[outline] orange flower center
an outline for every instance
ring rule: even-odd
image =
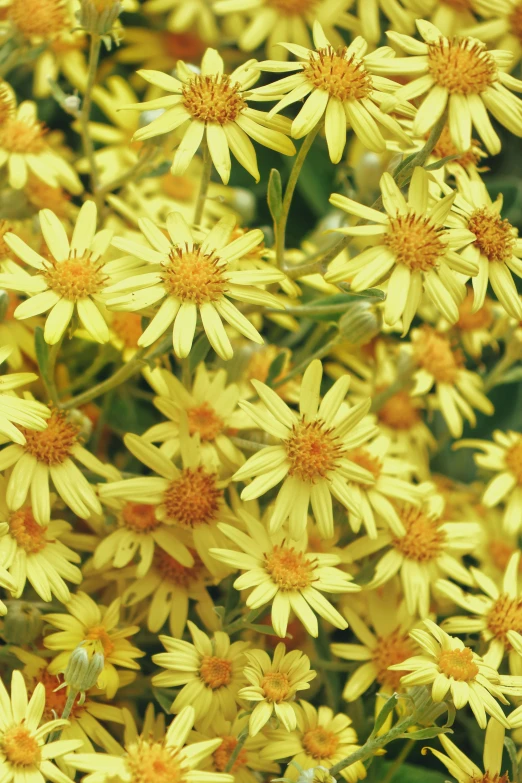
[[[187,176],[176,176],[169,173],[161,179],[164,193],[176,200],[183,201],[189,201],[195,196],[196,188],[197,186],[191,178]]]
[[[155,506],[131,502],[129,501],[124,505],[120,515],[120,521],[122,525],[137,533],[146,533],[156,529],[161,523],[155,516]]]
[[[168,520],[186,528],[193,528],[199,525],[209,524],[217,518],[223,495],[222,491],[216,485],[216,474],[206,472],[202,466],[195,468],[187,468],[182,471],[180,476],[170,483],[164,495],[164,504]]]
[[[519,632],[522,631],[522,599],[512,599],[507,595],[503,594],[496,600],[488,614],[487,619],[487,628],[494,634],[496,638],[501,639],[509,648],[510,646],[506,636],[507,632],[511,630]]]
[[[508,469],[515,477],[518,484],[522,484],[522,438],[508,449],[505,455],[505,464]]]
[[[203,402],[202,404],[188,409],[186,411],[188,418],[190,436],[198,432],[202,441],[213,441],[221,433],[224,428],[224,423],[209,403]]]
[[[504,571],[512,555],[516,551],[514,547],[499,539],[489,540],[488,547],[488,551],[494,564],[499,571]],[[519,570],[522,574],[522,563],[520,563]]]
[[[9,17],[12,22],[25,37],[48,37],[58,34],[68,26],[67,14],[62,0],[12,0],[9,9]]]
[[[470,779],[470,783],[510,783],[510,779],[507,772],[502,775],[496,774],[490,774],[489,772],[485,772],[483,776],[479,777],[473,777]]]
[[[9,153],[36,154],[43,152],[45,148],[44,136],[45,130],[43,124],[36,121],[17,119],[13,117],[5,122],[0,128],[0,148],[5,149]]]
[[[216,123],[222,126],[235,121],[238,116],[248,107],[240,91],[242,86],[237,82],[232,82],[228,76],[224,75],[206,76],[198,75],[188,84],[183,87],[183,104],[186,110],[196,119],[204,123]]]
[[[436,157],[440,159],[451,156],[458,155],[459,157],[452,161],[453,164],[458,164],[464,167],[468,165],[475,165],[479,163],[481,157],[479,151],[479,142],[473,138],[471,148],[462,154],[458,151],[452,140],[449,128],[446,124],[433,150],[432,154]]]
[[[376,680],[383,687],[386,692],[394,692],[400,690],[400,681],[404,673],[399,671],[388,671],[389,666],[401,663],[411,656],[415,654],[415,647],[409,636],[397,629],[389,635],[378,638],[378,642],[372,653],[372,659],[377,671]]]
[[[439,522],[429,518],[420,510],[410,506],[399,513],[406,531],[405,536],[397,537],[392,540],[392,545],[408,559],[422,563],[428,563],[438,557],[445,542],[445,535],[439,528]]]
[[[46,538],[47,527],[39,525],[34,518],[30,508],[22,508],[17,511],[10,514],[8,523],[10,535],[14,538],[18,546],[26,551],[27,554],[36,554],[45,548],[48,542]]]
[[[194,558],[194,565],[190,567],[183,566],[163,550],[158,548],[155,553],[154,560],[154,568],[161,574],[162,578],[181,588],[189,589],[201,579],[201,575],[204,568],[203,563],[195,552],[191,552]]]
[[[413,344],[415,360],[419,366],[431,374],[437,383],[454,384],[464,360],[462,353],[458,350],[453,350],[449,339],[429,327],[425,326],[418,331]]]
[[[96,294],[100,292],[107,278],[102,271],[102,265],[93,262],[88,254],[84,257],[73,257],[59,262],[53,259],[47,262],[45,270],[42,274],[49,288],[65,298],[74,302]]]
[[[437,227],[426,217],[412,213],[405,215],[398,215],[389,219],[389,230],[384,236],[383,240],[395,257],[397,262],[406,266],[412,270],[428,271],[437,265],[440,257],[445,253],[446,247],[440,238],[446,233],[443,229]]]
[[[2,127],[7,120],[13,118],[14,108],[13,99],[8,89],[4,84],[0,84],[0,127]]]
[[[451,94],[480,94],[490,86],[497,79],[497,68],[495,62],[482,43],[470,38],[460,40],[456,39],[451,41],[441,38],[437,42],[429,44],[428,51],[428,70],[437,84],[444,87]]]
[[[166,54],[170,56],[176,60],[180,59],[191,62],[196,62],[200,60],[206,48],[204,42],[197,36],[189,32],[175,33],[154,31],[158,37],[158,44],[161,43]]]
[[[23,428],[22,430],[26,439],[25,450],[40,462],[53,466],[63,463],[70,455],[72,449],[78,442],[78,429],[68,421],[64,413],[54,410],[47,422],[47,428],[40,432]]]
[[[41,758],[41,751],[37,741],[32,735],[26,727],[22,726],[15,726],[6,731],[0,741],[0,746],[6,758],[7,762],[15,767],[29,768],[40,764]]]
[[[127,753],[125,757],[125,763],[131,775],[131,783],[180,783],[184,780],[184,776],[176,749],[166,747],[160,742],[150,742],[140,739],[137,744],[127,747]]]
[[[70,206],[70,196],[63,188],[52,186],[31,174],[26,185],[24,191],[27,198],[32,205],[38,209],[48,208],[60,217],[66,217]]]
[[[511,29],[514,35],[522,42],[522,3],[518,3],[513,9],[509,17],[509,21],[511,25]]]
[[[222,772],[225,770],[232,754],[237,746],[237,739],[232,736],[223,736],[221,744],[213,754],[214,763],[217,771]],[[243,747],[239,752],[239,753],[230,771],[230,772],[234,773],[238,768],[246,765],[248,760],[247,751]]]
[[[491,300],[486,299],[483,306],[475,313],[472,312],[474,297],[472,291],[468,290],[466,297],[459,307],[459,318],[457,325],[462,331],[472,331],[480,329],[485,329],[489,330],[493,322],[493,316],[491,304]]]
[[[260,684],[268,701],[279,703],[287,698],[290,692],[289,680],[286,673],[277,671],[276,671],[266,673]]]
[[[316,759],[331,758],[336,751],[339,743],[339,738],[335,733],[319,726],[309,730],[303,734],[302,743],[306,753]]]
[[[142,333],[142,319],[140,314],[128,312],[113,312],[111,322],[111,327],[116,335],[124,344],[125,348],[137,348],[139,339]]]
[[[219,258],[212,254],[204,254],[198,247],[191,250],[183,250],[179,247],[174,247],[170,254],[169,261],[163,264],[161,275],[167,293],[182,302],[194,303],[199,306],[207,302],[215,302],[222,298],[227,289],[227,284],[223,272],[223,266],[219,262]]]
[[[381,473],[382,463],[378,458],[373,457],[367,449],[363,448],[359,448],[348,452],[347,457],[348,460],[369,471],[377,481]],[[364,482],[359,482],[363,485],[364,485]]]
[[[440,653],[438,662],[439,668],[446,676],[458,681],[468,682],[474,679],[479,673],[479,668],[473,660],[473,654],[470,648],[445,650]]]
[[[89,628],[85,637],[86,641],[97,643],[103,648],[103,653],[106,659],[112,654],[115,648],[115,645],[105,627],[101,626],[94,626]]]
[[[395,430],[409,430],[418,424],[421,418],[418,410],[415,406],[410,394],[406,391],[402,390],[391,396],[382,406],[378,412],[378,417],[381,423]]]
[[[342,47],[337,50],[330,47],[321,49],[310,55],[308,62],[303,63],[303,73],[314,88],[325,91],[342,102],[350,100],[361,100],[371,94],[373,88],[371,76],[366,70],[363,62],[352,56],[346,57],[347,47]]]
[[[213,656],[204,656],[200,664],[199,673],[201,679],[209,689],[215,690],[230,684],[232,677],[232,663],[230,660]]]
[[[275,546],[270,554],[266,555],[264,567],[271,577],[281,590],[288,591],[303,590],[310,585],[313,579],[314,569],[314,563],[303,553],[295,550],[291,547],[279,546]]]
[[[332,434],[332,430],[327,428],[321,421],[306,422],[302,420],[293,427],[291,435],[284,443],[290,465],[288,472],[290,476],[295,476],[305,482],[312,483],[327,476],[330,471],[335,470],[338,459],[344,456],[344,452],[337,438]]]
[[[515,238],[512,225],[507,219],[503,219],[495,212],[485,207],[474,211],[468,221],[468,228],[476,237],[475,243],[481,252],[491,262],[503,262],[512,255]]]

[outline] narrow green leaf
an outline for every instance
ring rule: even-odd
[[[371,733],[371,737],[375,737],[385,723],[388,717],[397,705],[397,695],[395,692],[385,703],[383,707],[376,718],[374,726]]]
[[[287,357],[285,352],[281,351],[272,362],[270,365],[265,383],[271,387],[273,381],[278,378],[282,371]]]
[[[275,223],[277,223],[281,217],[282,209],[282,184],[280,172],[273,167],[270,172],[267,191],[267,200],[270,212]]]
[[[203,361],[204,361],[210,349],[210,344],[206,335],[203,331],[195,341],[189,355],[189,364],[190,372],[193,373],[198,365]]]
[[[245,627],[258,633],[267,635],[278,636],[272,626],[268,625],[260,624],[247,623]],[[290,638],[290,635],[287,636]]]
[[[163,711],[167,714],[171,714],[171,706],[173,702],[175,697],[175,693],[170,691],[166,689],[152,688],[152,692],[154,697],[160,706]]]
[[[517,749],[512,739],[508,737],[504,737],[504,745],[508,752],[510,759],[512,767],[512,777],[513,783],[519,783],[519,774],[518,776],[519,768],[517,754]]]
[[[428,728],[406,733],[403,736],[404,738],[416,740],[420,740],[431,739],[442,734],[454,733],[450,728],[444,727],[433,726],[433,727]]]

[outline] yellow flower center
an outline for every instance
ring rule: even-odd
[[[377,415],[380,422],[391,429],[398,430],[409,430],[418,424],[420,420],[420,415],[410,395],[407,391],[402,390],[391,396],[381,407]]]
[[[199,306],[204,303],[217,301],[223,296],[227,289],[227,283],[223,272],[224,266],[219,264],[219,258],[212,254],[205,254],[198,248],[188,251],[176,246],[171,252],[169,259],[163,266],[161,275],[167,293],[182,302],[194,303]]]
[[[512,599],[507,595],[503,594],[497,599],[490,610],[487,616],[487,626],[490,631],[507,646],[511,648],[506,636],[507,632],[511,630],[518,632],[522,630],[522,599]]]
[[[47,37],[55,35],[67,28],[68,22],[63,0],[12,0],[9,9],[9,17],[11,21],[25,37]]]
[[[382,463],[378,458],[373,457],[367,449],[363,448],[359,448],[348,452],[347,459],[352,462],[369,471],[377,481],[381,473]],[[363,485],[364,485],[364,482],[359,482]]]
[[[202,572],[204,568],[203,563],[195,552],[191,552],[194,558],[194,565],[190,567],[183,566],[163,550],[158,548],[155,553],[154,560],[154,567],[160,574],[162,578],[181,588],[189,589],[200,580]]]
[[[137,533],[146,533],[156,529],[161,523],[155,516],[155,507],[151,505],[131,502],[129,501],[124,506],[120,515],[120,521],[122,525]]]
[[[490,262],[502,262],[511,257],[516,239],[514,235],[513,227],[507,219],[502,219],[498,213],[482,208],[473,212],[468,221],[468,229],[476,235],[475,243]]]
[[[208,402],[203,402],[202,404],[188,409],[186,412],[188,417],[189,427],[189,431],[191,435],[198,433],[202,441],[213,441],[222,431],[224,427],[224,422],[217,414],[213,407]]]
[[[137,348],[139,339],[143,331],[142,326],[142,319],[140,314],[128,312],[113,312],[111,322],[111,327],[116,335],[124,344],[125,348]]]
[[[440,671],[448,677],[452,677],[454,680],[466,682],[473,680],[479,673],[479,668],[473,660],[473,654],[470,648],[447,650],[442,651],[439,656],[438,663]]]
[[[319,726],[309,730],[303,734],[302,743],[306,753],[316,759],[328,758],[333,756],[337,749],[339,742],[338,736],[333,732]]]
[[[430,519],[421,510],[412,507],[403,509],[399,514],[406,531],[405,536],[397,537],[392,540],[392,545],[408,559],[422,563],[428,563],[438,557],[445,542],[445,535],[439,528],[438,521]]]
[[[353,100],[360,100],[366,97],[371,93],[373,88],[371,76],[365,69],[363,62],[353,56],[346,58],[347,47],[342,47],[337,50],[330,47],[321,49],[310,55],[308,62],[303,64],[303,74],[315,88],[325,91],[342,102]]]
[[[236,748],[238,740],[232,736],[223,736],[221,744],[213,754],[214,763],[217,771],[222,772],[225,770],[232,754]],[[247,751],[243,747],[239,752],[239,753],[229,772],[235,773],[238,768],[246,765],[248,760]]]
[[[224,75],[206,76],[198,75],[188,84],[183,87],[183,104],[186,110],[196,119],[204,123],[216,123],[223,126],[234,121],[248,106],[241,93],[241,85],[237,82],[232,82],[228,76]]]
[[[125,757],[125,762],[131,776],[131,783],[180,783],[185,779],[176,748],[166,748],[162,742],[150,742],[140,739],[137,744],[126,747],[127,753]]]
[[[304,553],[295,550],[291,547],[281,546],[275,546],[271,553],[265,556],[265,562],[264,567],[271,577],[274,583],[278,585],[281,590],[288,591],[303,590],[311,584],[313,577],[314,565]]]
[[[458,350],[452,350],[450,340],[429,327],[423,327],[418,333],[413,344],[414,352],[414,358],[419,366],[431,374],[437,383],[453,384],[464,361],[462,353]]]
[[[14,111],[14,107],[13,100],[9,91],[5,84],[0,84],[0,128],[6,123],[8,119],[12,118]]]
[[[269,672],[265,675],[260,684],[268,701],[279,703],[287,698],[290,692],[289,680],[287,674],[283,672],[275,671],[273,672]]]
[[[232,677],[232,663],[230,660],[213,656],[204,656],[199,667],[199,675],[204,684],[211,689],[215,690],[230,684]]]
[[[103,649],[103,655],[107,658],[112,654],[115,648],[115,644],[111,639],[109,634],[105,627],[101,626],[94,626],[89,628],[85,636],[86,641],[95,643],[94,647],[100,645]]]
[[[466,297],[459,306],[459,317],[457,325],[462,331],[472,331],[482,329],[489,330],[493,322],[493,316],[491,304],[491,300],[486,299],[483,306],[477,312],[473,313],[472,311],[474,299],[473,292],[469,289]]]
[[[522,484],[522,438],[508,449],[505,455],[505,464],[508,469],[515,477],[518,484]]]
[[[438,42],[429,44],[428,51],[428,70],[437,84],[447,89],[450,94],[479,94],[488,88],[497,78],[497,68],[495,62],[482,43],[470,38],[450,40],[441,38]]]
[[[181,475],[170,483],[164,495],[164,504],[167,517],[170,521],[187,528],[192,528],[205,524],[209,524],[217,518],[221,503],[223,494],[216,484],[216,474],[206,472],[202,466],[195,468],[187,468],[181,471]]]
[[[400,690],[400,681],[404,673],[399,671],[389,671],[388,667],[392,665],[401,663],[415,653],[415,648],[413,643],[409,636],[398,629],[386,636],[379,637],[376,647],[372,651],[372,659],[377,671],[376,679],[386,692],[394,692]]]
[[[509,16],[509,21],[511,26],[511,30],[514,35],[522,42],[522,3],[518,3],[513,9]]]
[[[36,154],[43,152],[45,148],[45,143],[44,139],[45,129],[41,122],[11,118],[6,121],[0,128],[0,148],[5,149],[9,153]]]
[[[64,413],[54,410],[47,421],[47,428],[40,432],[23,428],[22,430],[26,438],[25,451],[35,457],[37,461],[52,466],[61,464],[69,457],[72,449],[78,442],[78,429],[68,421]]]
[[[40,764],[41,758],[41,751],[37,741],[32,735],[28,729],[23,726],[15,726],[6,731],[0,741],[0,747],[8,762],[11,766],[26,768],[35,766]]]
[[[30,508],[23,508],[10,514],[8,523],[10,535],[15,539],[18,546],[26,551],[27,554],[36,554],[45,548],[48,544],[46,537],[47,527],[39,525],[35,520]]]
[[[108,277],[101,271],[102,264],[94,263],[88,254],[83,257],[73,257],[63,261],[49,260],[42,274],[49,288],[68,300],[75,302],[99,293]]]
[[[399,215],[389,219],[389,228],[383,239],[384,243],[395,256],[397,263],[403,264],[412,270],[428,271],[437,265],[440,257],[445,253],[446,247],[440,238],[445,234],[444,230],[433,225],[429,218],[412,213],[405,215]]]
[[[474,165],[478,164],[480,160],[480,155],[478,151],[479,142],[473,138],[471,148],[462,154],[458,151],[452,140],[449,128],[446,124],[433,150],[432,154],[436,157],[441,159],[450,156],[458,155],[459,157],[452,161],[453,164],[457,163],[464,167],[471,164]]]
[[[338,459],[344,456],[344,452],[337,438],[332,434],[332,430],[328,428],[320,421],[307,422],[303,420],[293,427],[291,435],[284,443],[290,465],[288,472],[290,476],[295,476],[304,482],[313,483],[318,480],[326,477],[328,473],[336,468]]]

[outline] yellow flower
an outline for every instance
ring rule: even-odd
[[[0,305],[0,344],[4,346],[4,350],[10,349],[6,359],[8,367],[13,370],[21,370],[25,356],[36,363],[36,356],[34,344],[34,326],[39,324],[37,319],[22,323],[14,318],[14,311],[21,302],[20,298],[14,294],[4,291]],[[0,247],[3,241],[2,221],[0,221]],[[7,263],[3,262],[3,271],[6,271]],[[2,254],[0,250],[0,259]]]
[[[298,707],[298,725],[294,732],[288,733],[285,728],[269,732],[265,750],[261,753],[264,757],[276,760],[291,757],[293,762],[305,770],[320,766],[328,769],[338,762],[355,752],[358,748],[357,735],[351,724],[351,719],[345,714],[334,714],[330,707],[322,706],[316,708],[302,699]],[[366,770],[363,763],[359,761],[341,770],[340,775],[350,783],[366,778]],[[284,776],[294,781],[300,776],[297,767],[290,762]]]
[[[89,773],[82,779],[87,783],[106,783],[114,778],[124,783],[132,783],[138,779],[143,783],[170,783],[175,780],[179,783],[234,783],[233,775],[201,771],[200,766],[221,743],[219,738],[191,745],[185,745],[193,725],[195,714],[192,706],[188,705],[171,722],[164,737],[159,738],[148,732],[139,736],[135,728],[128,729],[124,755],[111,755],[99,753],[71,753],[65,757],[65,761],[74,768]]]
[[[0,773],[2,780],[23,783],[28,780],[48,780],[54,783],[65,783],[72,780],[52,763],[81,746],[81,741],[76,739],[45,742],[49,735],[55,730],[68,725],[68,720],[52,720],[40,725],[45,707],[45,688],[42,683],[38,683],[28,703],[26,686],[22,674],[18,669],[12,673],[10,699],[4,683],[0,679],[0,700],[1,706],[0,729]]]
[[[358,31],[369,42],[373,45],[377,44],[382,36],[380,20],[381,13],[394,30],[402,33],[409,34],[414,33],[416,13],[409,7],[411,0],[356,0],[351,0],[348,7],[352,9],[355,4],[356,15],[344,13],[337,24],[344,29]]]
[[[252,91],[257,98],[269,100],[285,96],[271,109],[270,116],[292,103],[309,96],[292,123],[291,130],[293,138],[301,138],[310,132],[325,116],[325,133],[331,161],[337,164],[341,159],[345,146],[347,127],[351,127],[365,147],[376,152],[383,152],[387,146],[379,126],[408,144],[410,140],[397,121],[381,111],[379,105],[386,93],[394,93],[398,87],[397,83],[377,75],[376,63],[388,58],[381,48],[366,56],[367,42],[359,36],[350,45],[335,49],[325,35],[319,22],[315,22],[313,30],[315,50],[291,43],[281,44],[304,62],[288,64],[272,61],[261,62],[258,66],[265,71],[274,72],[297,71],[292,75]]]
[[[238,641],[231,643],[228,634],[218,630],[211,638],[190,621],[187,622],[193,643],[166,636],[159,637],[167,652],[153,655],[152,660],[166,670],[154,676],[151,683],[158,687],[182,687],[171,706],[171,711],[177,713],[186,709],[187,705],[192,705],[195,713],[195,719],[202,730],[206,729],[217,715],[232,721],[236,715],[236,704],[239,690],[246,682],[243,671],[246,663],[245,650],[249,646],[248,642]]]
[[[216,9],[209,0],[148,0],[142,4],[141,11],[146,14],[167,14],[166,19],[162,24],[166,26],[166,29],[175,33],[186,33],[194,29],[203,41],[211,43],[217,40],[219,36],[219,32],[215,17]]]
[[[334,529],[332,495],[354,514],[360,513],[348,490],[346,480],[374,483],[373,474],[350,460],[349,451],[360,447],[376,432],[375,426],[363,419],[371,406],[369,398],[349,409],[343,402],[347,392],[350,379],[347,375],[337,380],[320,404],[320,389],[323,371],[320,360],[313,360],[304,373],[300,392],[299,415],[289,408],[271,388],[258,381],[252,381],[265,409],[261,409],[246,401],[240,402],[240,407],[249,414],[254,423],[278,440],[280,444],[264,448],[253,456],[234,474],[233,479],[237,481],[256,476],[243,490],[240,497],[244,500],[251,500],[259,497],[284,480],[277,497],[269,525],[271,531],[277,531],[288,518],[291,538],[300,538],[306,529],[308,508],[311,504],[321,535],[325,538],[332,538]]]
[[[522,57],[522,2],[518,0],[473,0],[474,6],[483,19],[479,22],[468,27],[465,33],[488,43],[494,42],[498,49],[507,50],[513,53],[512,69],[516,66]]]
[[[426,18],[440,30],[443,34],[449,38],[455,35],[459,35],[464,29],[476,23],[476,16],[473,12],[478,10],[479,0],[435,0],[405,0],[405,4],[415,13],[416,17]],[[474,36],[482,40],[481,36]],[[471,34],[465,29],[466,34]]]
[[[284,643],[278,643],[271,660],[267,652],[258,649],[245,651],[248,663],[243,672],[250,684],[240,690],[239,697],[255,704],[249,719],[249,736],[256,736],[274,715],[288,731],[294,731],[297,725],[297,714],[295,700],[297,691],[309,689],[309,682],[316,677],[316,672],[310,669],[310,661],[307,655],[296,649],[287,653]]]
[[[34,373],[22,372],[24,373],[8,373],[0,375],[0,435],[16,444],[22,446],[26,445],[26,438],[23,432],[25,428],[41,432],[47,428],[47,420],[50,415],[49,409],[41,403],[30,399],[20,399],[13,390],[18,388],[38,379],[38,375]],[[11,344],[0,347],[0,365],[9,358],[12,352]]]
[[[466,297],[459,305],[459,317],[456,325],[459,339],[465,352],[477,361],[481,358],[484,349],[488,346],[498,350],[498,344],[495,338],[494,324],[498,319],[499,309],[491,299],[486,296],[483,305],[476,310],[474,303],[474,295],[472,289],[468,286]]]
[[[351,236],[362,236],[370,240],[376,236],[376,243],[343,264],[337,264],[326,274],[326,279],[333,282],[349,278],[351,290],[360,291],[388,281],[384,313],[385,324],[392,327],[402,320],[403,335],[407,332],[417,311],[423,292],[451,324],[458,320],[458,305],[465,295],[465,288],[453,272],[458,272],[469,276],[478,273],[478,264],[461,256],[457,252],[474,240],[474,234],[465,227],[446,229],[456,193],[450,192],[444,199],[435,199],[430,193],[429,173],[417,166],[412,177],[406,200],[389,173],[383,174],[380,181],[381,192],[386,213],[382,213],[338,194],[333,194],[329,199],[333,205],[366,221],[374,221],[369,225],[337,229],[339,233]]]
[[[120,676],[116,666],[139,671],[139,665],[135,659],[146,655],[131,644],[127,637],[134,635],[140,630],[139,626],[119,627],[120,615],[120,598],[116,599],[107,607],[100,605],[82,591],[72,596],[66,607],[69,613],[50,613],[45,616],[46,622],[59,631],[45,636],[44,641],[45,647],[58,653],[50,664],[48,670],[50,674],[57,674],[64,671],[72,652],[81,644],[89,652],[102,651],[104,656],[104,667],[96,686],[107,693],[107,698],[112,699],[120,686]]]
[[[450,636],[430,620],[423,620],[427,630],[413,630],[410,635],[423,650],[423,654],[412,657],[401,663],[392,665],[390,670],[411,672],[401,678],[402,685],[406,687],[421,685],[432,685],[431,692],[433,701],[440,702],[449,694],[457,710],[469,705],[481,729],[487,728],[487,713],[508,729],[509,725],[498,703],[508,704],[503,692],[508,688],[503,683],[503,678],[494,667],[488,664],[468,647],[458,638]]]
[[[195,334],[198,312],[209,341],[218,355],[226,361],[232,357],[233,349],[223,324],[222,318],[247,338],[257,343],[263,343],[263,339],[247,318],[227,298],[272,307],[279,307],[278,298],[259,287],[280,281],[284,276],[278,269],[268,267],[264,270],[235,271],[234,263],[264,239],[260,229],[253,230],[228,244],[236,220],[232,217],[223,217],[202,241],[196,241],[192,232],[180,213],[170,213],[167,217],[168,239],[150,219],[141,219],[138,224],[152,247],[122,238],[114,238],[114,246],[150,264],[151,272],[137,274],[119,282],[107,289],[112,298],[108,302],[109,309],[137,311],[162,303],[138,342],[141,347],[151,345],[173,324],[173,347],[177,356],[184,359],[190,352]]]
[[[451,139],[459,151],[464,152],[471,147],[473,125],[490,154],[497,154],[501,148],[501,142],[489,119],[488,111],[514,135],[522,136],[522,101],[509,92],[522,90],[522,83],[502,70],[511,64],[512,56],[508,51],[488,50],[485,44],[472,37],[446,38],[436,26],[419,18],[416,23],[423,42],[398,33],[388,32],[390,40],[412,56],[400,58],[382,58],[375,65],[376,72],[388,75],[405,74],[416,77],[406,85],[399,88],[393,97],[385,102],[383,109],[390,110],[402,102],[427,94],[414,119],[413,128],[414,135],[423,136],[436,124],[448,105],[448,121]]]
[[[503,750],[504,746],[505,727],[492,717],[488,722],[484,741],[483,760],[483,771],[468,757],[444,734],[439,735],[439,739],[447,755],[433,748],[427,748],[422,750],[423,754],[428,750],[442,762],[452,776],[460,783],[509,783],[508,772],[501,776]]]
[[[271,616],[273,628],[281,639],[286,636],[290,612],[294,612],[311,636],[318,637],[318,622],[314,611],[337,628],[343,629],[347,627],[347,622],[322,593],[340,594],[360,591],[360,586],[352,582],[352,576],[336,568],[342,560],[337,554],[306,552],[306,538],[295,540],[287,538],[283,532],[268,534],[263,524],[244,512],[242,517],[247,529],[247,534],[228,524],[219,525],[220,530],[243,551],[211,548],[210,552],[214,557],[231,567],[245,572],[234,581],[236,590],[252,589],[246,600],[246,606],[254,610],[271,603]]]
[[[147,81],[173,95],[139,104],[132,104],[126,107],[140,110],[165,108],[164,114],[134,134],[134,139],[140,141],[170,132],[181,126],[185,128],[182,140],[175,153],[172,165],[172,173],[180,175],[184,173],[202,142],[205,138],[214,165],[224,183],[228,182],[231,169],[230,150],[244,168],[258,181],[259,175],[255,150],[249,137],[267,147],[286,155],[295,155],[295,147],[285,134],[290,130],[290,121],[285,118],[270,118],[266,113],[250,108],[247,103],[250,88],[259,76],[259,71],[250,60],[229,75],[224,74],[224,62],[215,49],[207,49],[201,63],[201,73],[196,73],[179,60],[176,67],[178,78],[156,71],[141,70],[137,72]]]

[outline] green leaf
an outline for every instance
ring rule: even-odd
[[[462,156],[459,154],[454,154],[446,156],[439,160],[431,164],[424,166],[424,169],[428,171],[440,169],[447,163],[457,159]]]
[[[44,329],[40,326],[35,326],[35,349],[36,357],[41,376],[46,380],[48,376],[49,356],[49,347],[44,338]]]
[[[380,301],[384,301],[386,297],[385,292],[380,289],[374,288],[364,290],[360,292],[355,292],[350,290],[349,284],[343,283],[342,282],[338,285],[354,298],[364,298],[375,299]]]
[[[174,701],[175,695],[173,692],[166,689],[152,688],[152,692],[154,697],[162,709],[165,713],[170,714],[172,702]]]
[[[519,767],[517,755],[517,749],[512,739],[508,737],[504,737],[504,745],[508,752],[510,759],[512,767],[512,779],[513,783],[518,783],[519,779],[518,771]]]
[[[442,734],[454,733],[450,728],[444,727],[433,726],[428,728],[406,733],[402,736],[406,739],[420,740],[431,739]]]
[[[210,349],[210,344],[206,335],[203,331],[195,341],[189,355],[189,368],[191,373],[193,373],[198,365],[203,361],[204,361]]]
[[[278,636],[272,626],[263,624],[259,624],[247,623],[245,627],[258,633],[275,636]],[[288,638],[290,638],[290,634],[288,634]]]
[[[411,764],[402,764],[397,770],[391,779],[389,783],[446,783],[448,779],[448,774],[444,772],[440,772]],[[379,760],[379,779],[382,780],[386,779],[386,772],[392,765],[394,761],[389,761]]]
[[[268,206],[274,222],[278,222],[282,213],[282,184],[280,172],[273,167],[270,172],[267,191],[267,198]]]
[[[6,315],[9,304],[9,297],[6,291],[2,290],[0,293],[0,322],[2,322]]]
[[[281,351],[271,363],[270,365],[265,383],[269,386],[278,378],[282,371],[284,367],[287,356],[285,351]]]
[[[371,733],[371,737],[376,736],[379,731],[385,723],[390,713],[394,710],[397,705],[397,700],[398,698],[395,692],[385,703],[383,707],[376,718],[374,726]]]

